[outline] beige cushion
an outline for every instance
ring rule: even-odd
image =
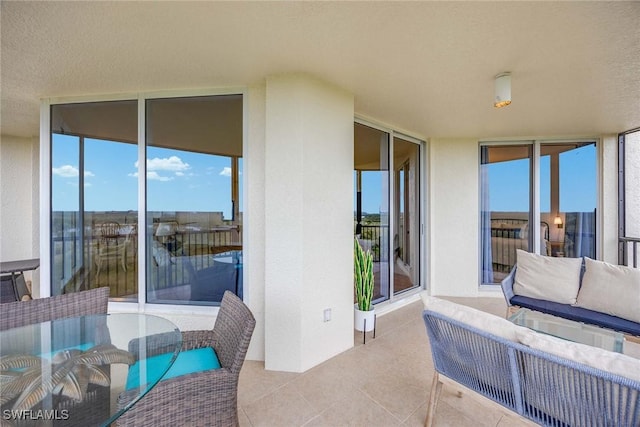
[[[516,342],[516,330],[523,328],[518,326],[503,318],[466,306],[458,304],[442,299],[430,296],[425,291],[420,294],[426,310],[433,311],[444,315],[448,317],[505,339]]]
[[[517,252],[517,268],[513,288],[514,294],[544,300],[565,304],[575,304],[580,284],[581,258],[564,258],[543,256],[526,252],[518,248]]]
[[[605,371],[638,381],[640,381],[640,360],[629,356],[586,345],[565,340],[547,335],[542,334],[526,328],[521,328],[516,331],[518,341],[522,344],[572,361]]]
[[[615,265],[600,261],[585,258],[585,273],[582,280],[582,285],[575,305],[592,310],[609,314],[640,323],[640,269]]]

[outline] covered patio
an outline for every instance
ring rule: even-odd
[[[528,143],[534,152],[546,143],[595,141],[596,258],[612,263],[637,258],[639,196],[637,164],[626,164],[626,186],[619,181],[620,138],[626,135],[628,146],[637,146],[640,121],[640,4],[635,2],[272,2],[85,2],[26,2],[1,3],[2,99],[0,158],[0,260],[41,258],[40,268],[31,275],[35,297],[49,296],[55,288],[51,183],[54,168],[64,166],[52,160],[52,106],[131,101],[129,139],[134,159],[113,161],[131,168],[137,224],[154,227],[146,209],[150,193],[145,180],[145,157],[152,146],[147,138],[148,105],[168,99],[235,96],[242,100],[237,112],[241,150],[233,154],[242,164],[241,186],[231,190],[247,203],[232,207],[242,218],[241,243],[244,263],[244,298],[258,320],[247,359],[263,362],[266,370],[302,373],[353,348],[352,240],[354,233],[356,152],[354,148],[354,122],[367,123],[390,134],[424,142],[419,196],[424,210],[413,229],[420,231],[421,275],[408,292],[390,293],[377,307],[382,316],[417,300],[422,289],[439,296],[502,299],[498,286],[483,284],[481,245],[481,145]],[[183,330],[210,327],[218,309],[177,304],[151,304],[141,292],[136,302],[110,301],[110,312],[140,310],[168,317]],[[137,256],[126,258],[127,273],[143,287],[150,281],[151,242],[139,237]],[[493,106],[495,75],[507,71],[512,73],[512,105],[498,109]],[[195,118],[174,114],[163,122],[171,125]],[[540,223],[540,208],[534,200],[530,209],[534,224]],[[531,182],[539,187],[537,160],[532,160]],[[80,182],[79,163],[67,170]],[[204,146],[228,146],[228,140],[219,139]],[[326,309],[333,311],[331,321],[322,320]],[[546,222],[553,228],[557,211]],[[626,241],[627,255],[619,253]]]

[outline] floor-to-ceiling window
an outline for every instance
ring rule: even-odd
[[[52,105],[51,113],[51,294],[55,295],[109,285],[111,297],[121,297],[127,295],[138,295],[137,255],[135,241],[138,217],[138,193],[136,182],[129,175],[137,160],[137,100],[65,104]]]
[[[540,218],[548,227],[548,235],[543,235],[545,247],[541,249],[541,253],[558,257],[596,257],[596,208],[597,204],[596,157],[596,142],[576,142],[574,143],[549,143],[540,145]]]
[[[512,144],[514,145],[482,146],[480,171],[481,187],[480,214],[481,244],[481,283],[498,283],[509,273],[516,261],[515,257],[517,249],[533,251],[533,239],[529,237],[529,225],[531,221],[531,185],[533,146],[529,144]]]
[[[516,262],[517,249],[558,257],[596,257],[596,228],[597,178],[596,145],[594,141],[560,142],[530,142],[494,144],[482,144],[480,148],[481,163],[480,168],[480,239],[481,245],[480,280],[482,284],[499,283],[511,270]]]
[[[225,290],[231,290],[242,297],[243,270],[242,243],[243,96],[239,94],[144,99],[142,105],[136,100],[57,104],[50,107],[51,137],[50,153],[51,201],[51,293],[55,295],[103,286],[109,286],[111,298],[121,301],[181,304],[214,305],[219,303]],[[142,192],[146,209],[140,214],[139,200]],[[138,142],[141,128],[144,141]],[[141,260],[145,268],[138,269]]]
[[[392,295],[421,286],[422,246],[421,189],[421,142],[405,136],[396,135],[392,132],[357,122],[354,126],[354,228],[356,236],[363,248],[372,252],[374,261],[374,276],[375,282],[374,299],[376,303],[390,299]]]
[[[218,304],[227,289],[242,296],[242,273],[243,269],[241,195],[239,183],[242,148],[242,95],[237,95],[150,99],[146,101],[146,148],[147,226],[146,232],[147,250],[147,301],[153,303]]]

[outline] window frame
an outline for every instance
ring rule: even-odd
[[[64,104],[136,100],[138,109],[137,117],[138,159],[146,159],[146,127],[145,106],[146,100],[160,98],[177,98],[234,95],[242,95],[242,147],[243,169],[242,198],[245,209],[248,205],[247,176],[249,175],[247,158],[248,152],[248,87],[219,88],[184,90],[167,90],[82,96],[42,98],[40,109],[40,164],[39,173],[41,215],[40,220],[40,253],[48,255],[40,258],[40,277],[50,278],[52,273],[51,240],[52,225],[51,220],[52,182],[51,169],[52,165],[51,106],[58,104]],[[137,257],[138,266],[138,301],[124,301],[110,300],[109,307],[117,311],[131,311],[151,313],[164,313],[168,311],[178,314],[209,314],[218,307],[207,305],[155,304],[146,302],[147,277],[146,272],[146,256],[147,250],[146,233],[138,232],[138,254],[145,254]],[[147,204],[146,199],[146,161],[138,161],[138,229],[146,229]],[[50,279],[40,281],[40,297],[50,297],[52,292]],[[249,274],[243,274],[243,293],[245,300],[250,286]],[[250,212],[243,212],[243,223],[250,221]],[[243,262],[246,268],[248,256],[243,256]],[[249,240],[244,238],[243,245]]]
[[[602,211],[602,166],[602,142],[600,138],[591,138],[549,139],[500,139],[480,140],[478,144],[478,252],[478,289],[495,290],[501,283],[484,283],[482,279],[482,199],[482,189],[483,183],[481,167],[483,158],[482,153],[483,147],[494,147],[514,145],[533,145],[533,154],[531,158],[530,181],[530,203],[529,222],[535,224],[540,223],[541,190],[540,179],[541,147],[546,144],[581,143],[594,143],[596,152],[595,166],[596,170],[596,206],[595,231],[596,235],[595,244],[595,256],[598,260],[601,255]],[[529,239],[533,239],[533,253],[540,254],[540,227],[533,227],[534,234],[529,233]]]
[[[638,243],[624,240],[630,238],[635,239],[631,236],[628,236],[626,228],[627,214],[626,170],[627,166],[626,150],[627,136],[634,134],[640,134],[640,126],[618,134],[618,263],[621,265],[631,265],[635,267],[639,267],[637,251],[631,250],[631,254],[629,254],[629,245],[633,245],[632,248],[637,248]]]

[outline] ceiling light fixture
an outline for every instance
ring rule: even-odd
[[[511,72],[504,72],[499,74],[495,78],[495,96],[494,105],[497,109],[511,104]]]

